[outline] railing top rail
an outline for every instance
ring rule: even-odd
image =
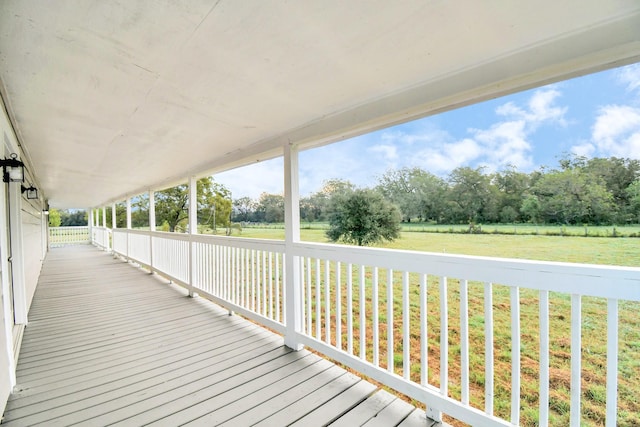
[[[265,239],[258,239],[239,237],[220,236],[203,234],[192,234],[157,231],[153,232],[146,230],[118,229],[113,229],[113,233],[126,233],[138,235],[152,236],[160,238],[183,241],[188,241],[204,243],[210,243],[218,245],[241,248],[265,250],[276,252],[283,252],[285,244],[283,240]]]
[[[366,248],[340,245],[303,242],[294,245],[297,255],[397,270],[459,278],[537,289],[600,297],[640,301],[640,267],[629,267],[542,261],[435,253],[375,248]]]

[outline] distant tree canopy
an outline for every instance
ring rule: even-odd
[[[49,226],[53,227],[64,226],[62,227],[71,226],[86,226],[88,223],[87,216],[87,212],[83,210],[60,210],[51,208],[49,211]]]
[[[309,222],[329,222],[336,219],[335,201],[355,193],[371,201],[375,193],[377,202],[394,205],[402,221],[427,221],[435,223],[456,224],[492,223],[587,224],[599,225],[640,223],[640,160],[613,157],[588,159],[576,156],[564,156],[555,169],[544,167],[529,173],[520,172],[513,166],[497,172],[489,172],[484,168],[458,167],[445,177],[440,177],[417,167],[389,170],[381,176],[373,189],[358,189],[348,180],[332,179],[324,182],[320,190],[300,199],[300,219]],[[256,200],[246,196],[232,201],[229,190],[209,177],[197,181],[198,224],[213,229],[230,226],[230,222],[280,223],[284,221],[284,195],[263,193]],[[188,211],[188,185],[180,185],[155,193],[157,226],[166,227],[167,231],[186,230]],[[149,199],[145,194],[134,200],[132,208],[132,226],[136,228],[148,226]],[[85,225],[87,221],[85,211],[60,211],[60,225]],[[122,202],[116,205],[117,227],[126,227],[126,209]],[[56,212],[51,210],[49,224],[57,224]],[[111,225],[111,209],[106,209],[107,224]],[[351,240],[358,245],[358,237]],[[359,190],[366,190],[366,197]],[[103,213],[98,213],[101,222]]]
[[[50,209],[49,212],[49,226],[52,227],[57,227],[61,226],[61,217],[60,212],[56,209]]]
[[[335,194],[330,198],[329,230],[325,233],[332,242],[342,241],[360,246],[373,244],[382,241],[392,241],[400,236],[400,211],[396,206],[384,199],[380,193],[370,189],[358,189]]]
[[[221,184],[215,182],[211,176],[197,180],[196,191],[198,224],[208,226],[215,230],[217,226],[229,226],[232,201],[229,190]],[[178,229],[187,229],[189,189],[188,185],[184,184],[164,190],[155,193],[155,203],[156,225],[168,224],[168,231],[174,232]],[[148,197],[137,202],[136,211],[142,216],[148,217]]]
[[[617,224],[640,223],[640,164],[638,160],[612,157],[588,159],[576,156],[565,156],[559,160],[558,167],[554,169],[544,167],[530,173],[519,172],[514,166],[498,172],[489,172],[483,168],[458,167],[445,177],[439,177],[418,167],[390,170],[378,178],[377,185],[372,189],[398,208],[403,221],[429,221],[439,223],[509,223],[528,222],[544,224]],[[284,215],[284,202],[281,195],[262,194],[257,202],[247,197],[234,202],[233,220],[252,222],[281,222]],[[333,195],[353,191],[356,187],[348,181],[335,179],[325,182],[320,190],[300,199],[300,216],[302,221],[330,221],[330,200]]]

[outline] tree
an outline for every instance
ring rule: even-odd
[[[347,243],[354,243],[360,246],[367,245],[386,240],[391,241],[399,237],[400,233],[400,213],[397,207],[384,199],[380,193],[369,189],[359,189],[343,194],[336,194],[331,200],[330,227],[326,234],[330,240],[336,242],[341,240]]]
[[[405,167],[398,170],[389,170],[379,178],[379,183],[376,189],[389,201],[394,204],[399,208],[404,221],[410,222],[412,217],[417,217],[421,214],[420,201],[416,194],[417,190],[412,180],[412,176],[420,172],[420,168],[413,168]]]
[[[499,208],[499,222],[517,222],[520,218],[520,210],[523,202],[523,198],[528,190],[530,185],[531,179],[530,175],[517,171],[514,166],[510,166],[509,168],[493,175],[493,181],[499,192],[498,196]]]
[[[628,210],[632,220],[640,222],[640,178],[632,183],[626,190],[627,196],[629,200],[629,206]]]
[[[60,211],[61,221],[60,225],[64,227],[69,226],[86,226],[88,222],[88,213],[83,210],[72,210],[74,211],[66,210]]]
[[[205,177],[197,180],[196,191],[197,207],[199,223],[210,225],[214,230],[216,225],[229,226],[231,207],[230,192],[222,185],[214,182],[213,178]],[[184,184],[156,192],[155,197],[156,224],[168,223],[170,233],[179,228],[186,228],[186,221],[188,217],[188,206],[189,192],[188,185]]]
[[[244,197],[234,200],[233,205],[233,212],[232,219],[233,221],[248,222],[252,220],[252,214],[254,213],[256,205],[254,201],[249,197]]]
[[[329,201],[333,195],[344,194],[354,190],[355,186],[347,180],[337,179],[325,180],[321,189],[307,197],[300,199],[300,211],[301,219],[309,222],[316,221],[324,221],[328,220],[328,215]]]
[[[116,204],[116,228],[126,228],[126,206],[121,202]],[[109,227],[113,224],[112,219],[112,209],[107,209],[106,214],[107,220],[107,224]]]
[[[284,222],[284,196],[274,194],[262,193],[256,207],[256,220],[259,222],[276,223],[280,223]]]
[[[547,173],[536,182],[532,189],[532,193],[537,196],[540,208],[541,219],[545,222],[552,223],[569,224],[592,223],[608,223],[615,213],[615,206],[612,196],[600,179],[578,168],[566,168],[560,171],[554,171]]]
[[[209,176],[198,181],[197,192],[197,207],[198,223],[209,227],[215,231],[218,226],[225,227],[228,233],[230,232],[232,207],[231,193],[224,185],[217,183]]]
[[[61,224],[61,217],[60,212],[56,209],[50,209],[49,212],[49,226],[52,227],[59,227]]]
[[[453,216],[452,219],[457,222],[468,221],[466,222],[480,221],[484,219],[483,212],[487,207],[494,207],[490,204],[493,195],[490,189],[490,178],[482,172],[484,168],[480,167],[475,169],[468,167],[458,167],[451,172],[449,179],[451,186],[449,193],[450,206],[452,209],[449,214]]]
[[[537,196],[529,194],[525,196],[522,202],[520,210],[523,216],[533,223],[538,223],[540,218],[541,212],[540,204]]]
[[[382,193],[386,199],[398,206],[404,220],[409,221],[413,218],[438,220],[444,209],[443,196],[446,190],[446,183],[438,177],[417,167],[406,167],[399,170],[389,170],[379,178],[379,183],[376,189]]]

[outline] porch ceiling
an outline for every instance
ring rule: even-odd
[[[320,145],[377,128],[541,84],[640,60],[640,3],[636,0],[543,0],[528,2],[462,0],[454,2],[437,1],[339,0],[256,1],[210,0],[111,2],[100,0],[75,1],[3,0],[0,4],[0,73],[3,97],[40,186],[54,207],[91,207],[173,183],[189,175],[200,175],[280,155],[283,144]]]

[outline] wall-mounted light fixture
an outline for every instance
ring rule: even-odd
[[[27,199],[33,200],[38,199],[38,190],[34,187],[32,185],[29,187],[21,186],[21,189],[22,193],[26,193]]]
[[[24,163],[17,159],[17,154],[13,153],[9,159],[0,159],[0,165],[3,169],[3,181],[7,183],[10,182],[24,182]]]

